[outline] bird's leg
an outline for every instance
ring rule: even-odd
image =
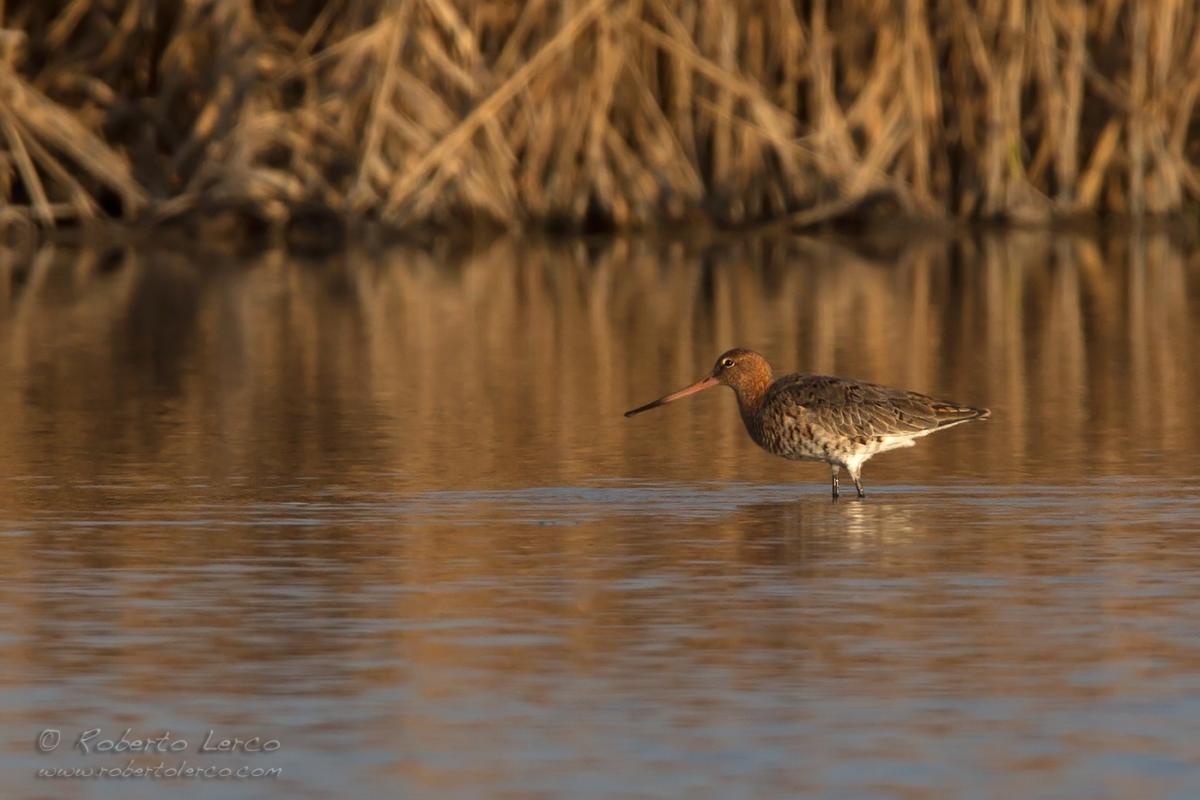
[[[839,467],[836,465],[832,465],[832,498],[835,502],[839,496]]]
[[[861,474],[861,467],[848,470],[856,488],[858,497],[861,499],[867,497],[862,486],[860,478]]]

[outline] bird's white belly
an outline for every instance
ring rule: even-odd
[[[817,461],[839,465],[848,468],[859,465],[878,453],[914,446],[916,438],[926,435],[927,431],[909,435],[895,435],[865,438],[863,442],[824,436],[799,436],[793,418],[786,416],[785,421],[792,424],[783,426],[788,434],[773,442],[760,442],[767,450],[791,460]]]
[[[903,448],[915,446],[915,439],[927,434],[929,432],[925,432],[912,436],[888,436],[882,437],[884,441],[875,444],[875,449],[870,454]]]

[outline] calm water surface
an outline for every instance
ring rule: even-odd
[[[274,254],[242,261],[137,250],[0,255],[0,797],[376,798],[1105,797],[1198,797],[1200,774],[1200,253],[1158,236],[1100,241],[1029,235],[863,248],[837,241],[731,242],[702,248],[639,242],[353,252],[314,262]],[[700,377],[723,348],[760,348],[783,370],[834,372],[990,406],[995,416],[870,461],[864,473],[869,499],[829,502],[827,467],[776,460],[750,444],[725,389],[629,420],[621,412]],[[279,770],[271,778],[37,778],[37,770],[120,767],[133,764]],[[101,738],[186,738],[186,753],[81,753],[74,739],[97,727]],[[210,728],[216,737],[277,739],[274,753],[198,753]],[[52,753],[35,747],[44,729],[62,732]]]

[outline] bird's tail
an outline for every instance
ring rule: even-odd
[[[934,411],[939,427],[949,426],[976,419],[988,419],[991,413],[989,409],[964,406],[951,403],[939,403],[934,406]]]

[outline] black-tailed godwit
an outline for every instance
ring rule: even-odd
[[[736,394],[743,422],[752,440],[768,452],[788,459],[821,461],[832,465],[832,497],[837,500],[839,472],[845,468],[854,482],[859,497],[866,497],[861,482],[861,466],[875,454],[894,449],[913,446],[918,438],[968,421],[988,418],[991,411],[940,400],[918,393],[831,376],[791,374],[774,379],[771,366],[761,354],[737,347],[720,355],[710,375],[689,386],[625,413],[628,417],[718,385],[730,386]]]

